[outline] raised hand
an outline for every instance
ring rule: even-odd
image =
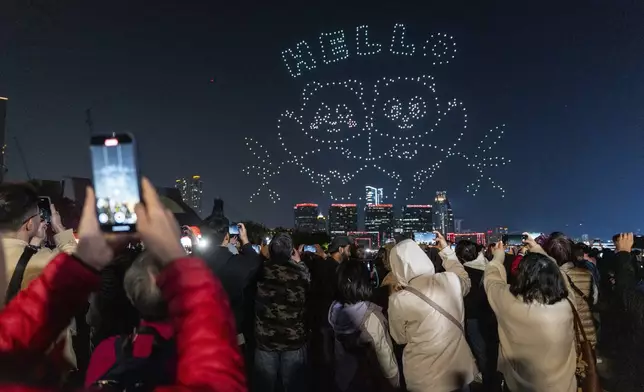
[[[175,260],[186,256],[185,250],[181,244],[180,240],[181,234],[180,228],[172,212],[166,209],[160,200],[156,191],[151,182],[146,178],[142,178],[142,198],[144,202],[137,205],[135,209],[137,216],[137,232],[148,250],[164,265],[166,265]]]

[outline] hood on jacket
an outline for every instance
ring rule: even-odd
[[[384,245],[385,255],[385,257],[383,261],[384,267],[387,271],[391,271],[390,261],[391,253],[392,250],[395,245],[396,244],[390,243]]]
[[[468,262],[463,263],[463,265],[470,268],[484,271],[486,267],[489,262],[485,257],[483,253],[479,253],[476,259],[473,260]]]
[[[422,275],[433,275],[435,271],[434,265],[425,252],[421,249],[417,243],[410,239],[408,239],[399,243],[391,250],[390,261],[392,271],[399,284],[408,285],[411,280]]]
[[[369,307],[368,302],[359,302],[355,304],[342,304],[336,301],[337,302],[333,302],[329,310],[328,321],[336,334],[351,334],[357,332],[363,323]]]

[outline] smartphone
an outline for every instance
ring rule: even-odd
[[[502,240],[505,246],[520,246],[524,243],[523,242],[526,237],[522,234],[507,234],[502,236]]]
[[[261,250],[261,249],[260,245],[252,245],[252,247],[256,252],[257,253],[259,254]]]
[[[96,198],[97,217],[102,231],[109,232],[136,232],[137,217],[134,208],[140,201],[140,175],[138,165],[136,140],[132,134],[120,134],[91,136],[90,151],[92,163],[93,182]]]
[[[436,234],[432,232],[415,232],[414,235],[415,242],[423,244],[434,244],[436,240]]]
[[[543,233],[531,232],[526,233],[532,238],[536,240],[543,235],[541,234]]]
[[[304,249],[304,252],[316,253],[316,247],[313,245],[305,245],[303,251]]]
[[[51,223],[51,200],[49,197],[45,196],[39,196],[38,200],[38,204],[39,212],[41,219],[45,221],[49,224]]]
[[[235,236],[239,235],[239,227],[237,223],[234,223],[229,225],[229,229],[228,231],[230,236]]]

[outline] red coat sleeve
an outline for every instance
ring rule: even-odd
[[[90,292],[98,288],[100,281],[100,276],[71,256],[61,253],[50,262],[39,277],[32,281],[27,288],[19,292],[17,296],[0,312],[0,356],[9,357],[44,353],[70,322],[74,314],[82,310],[86,305]]]
[[[234,392],[247,390],[243,362],[236,339],[235,322],[227,297],[218,279],[211,273],[202,260],[194,258],[185,258],[174,262],[163,271],[158,279],[158,283],[168,303],[169,313],[175,329],[178,358],[176,385],[171,387],[157,387],[155,392],[200,391],[219,391]]]
[[[522,255],[517,255],[512,262],[511,267],[511,273],[514,277],[515,276],[518,274],[518,268],[521,261],[523,257]]]

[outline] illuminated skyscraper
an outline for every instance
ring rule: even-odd
[[[320,212],[317,218],[317,232],[327,232],[327,220],[325,216]]]
[[[294,221],[295,223],[294,227],[296,231],[307,232],[312,233],[318,231],[318,220],[319,212],[318,205],[313,203],[302,203],[294,205]]]
[[[454,232],[454,219],[453,212],[445,191],[437,191],[435,201],[433,208],[433,226],[434,230],[437,230],[444,235]]]
[[[377,232],[381,234],[386,238],[389,238],[393,236],[394,224],[394,212],[392,204],[381,204],[375,205],[367,205],[365,208],[365,231],[370,232]]]
[[[366,194],[366,205],[378,205],[384,202],[383,192],[383,188],[378,188],[370,186],[366,186],[365,188]]]
[[[358,213],[356,204],[331,204],[329,211],[329,231],[331,235],[344,234],[348,232],[358,230]]]
[[[184,202],[194,210],[197,214],[201,214],[202,210],[201,203],[203,193],[202,188],[203,184],[199,175],[193,175],[195,176],[176,179],[175,188],[179,189]]]
[[[430,232],[433,230],[432,215],[432,205],[406,205],[402,207],[402,213],[399,226],[402,228],[402,234],[408,234],[416,232]]]

